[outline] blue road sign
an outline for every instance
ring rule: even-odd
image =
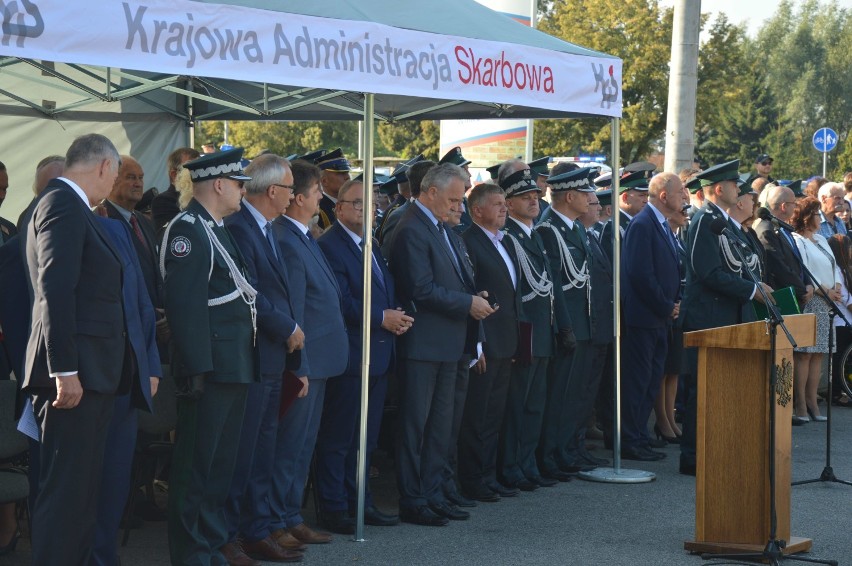
[[[830,152],[832,150],[836,147],[838,139],[836,132],[830,128],[821,128],[814,133],[813,138],[813,144],[817,151],[824,153]]]

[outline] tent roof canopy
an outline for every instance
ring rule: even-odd
[[[58,0],[37,1],[44,30],[37,36],[4,37],[0,45],[0,112],[70,118],[118,112],[138,119],[207,120],[360,120],[363,116],[363,92],[375,92],[375,117],[380,120],[620,116],[620,60],[560,40],[526,27],[471,0],[433,0],[426,10],[420,4],[381,0],[351,0],[311,4],[266,0],[230,0],[224,3],[205,0],[134,0],[69,4]],[[238,48],[216,40],[231,32],[255,32],[256,50],[252,61],[246,42]],[[106,19],[94,28],[85,16],[87,4]],[[339,59],[329,54],[328,44],[337,42]],[[212,41],[214,55],[201,57]],[[301,61],[313,47],[312,62]],[[90,27],[80,35],[82,21]],[[174,26],[184,30],[179,38]]]

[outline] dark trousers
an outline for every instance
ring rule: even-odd
[[[131,472],[135,449],[137,430],[137,410],[131,405],[131,394],[115,396],[113,414],[109,424],[102,469],[101,487],[98,502],[98,515],[95,536],[95,544],[90,564],[100,566],[117,566],[119,563],[117,541],[121,518],[130,492]]]
[[[562,462],[561,451],[567,439],[567,424],[569,417],[566,405],[567,393],[573,363],[576,355],[582,355],[579,342],[577,347],[572,353],[558,351],[553,358],[547,373],[547,385],[545,409],[538,452],[541,469],[547,472],[556,471]]]
[[[563,464],[572,464],[578,456],[578,451],[584,447],[584,439],[588,420],[593,411],[595,400],[600,382],[600,373],[593,370],[595,352],[590,341],[578,341],[573,357],[570,371],[570,375],[562,407],[565,418],[560,436],[564,439],[559,452],[559,462]]]
[[[599,386],[595,404],[597,424],[601,429],[606,439],[610,441],[613,437],[613,431],[615,427],[615,374],[614,345],[611,343],[604,346],[605,350],[603,357],[603,366],[601,370],[601,380]]]
[[[269,528],[273,531],[278,529],[294,527],[304,522],[301,512],[302,500],[319,429],[325,393],[328,382],[333,380],[310,379],[306,397],[296,399],[280,421],[276,440],[275,459],[272,488],[270,497],[271,523]]]
[[[681,383],[684,387],[684,394],[686,401],[682,425],[682,434],[680,447],[681,451],[680,461],[681,465],[696,466],[697,404],[697,382],[698,348],[686,348],[685,353],[686,361],[685,366],[686,370]]]
[[[403,360],[404,370],[400,378],[400,398],[399,433],[397,439],[397,479],[401,508],[414,508],[443,500],[441,488],[452,428],[452,419],[458,363],[454,362],[432,362],[416,360]]]
[[[509,358],[491,358],[487,359],[486,371],[483,375],[474,371],[470,372],[468,388],[462,421],[458,439],[458,478],[463,490],[474,491],[480,486],[492,484],[497,481],[496,470],[500,431],[504,417],[513,361]]]
[[[79,404],[74,409],[56,409],[51,404],[56,398],[56,389],[33,391],[33,405],[41,430],[39,489],[32,515],[32,563],[41,566],[89,566],[94,543],[105,446],[114,405],[114,395],[85,390]]]
[[[203,396],[197,401],[179,399],[175,446],[169,482],[168,529],[171,560],[173,564],[194,565],[224,564],[225,560],[219,549],[229,541],[225,509],[237,456],[248,385],[244,384],[218,383],[206,381]]]
[[[228,528],[229,543],[235,541],[241,530],[243,520],[249,526],[254,526],[255,532],[248,533],[242,532],[249,541],[260,540],[268,536],[268,515],[261,517],[257,515],[257,506],[266,505],[263,501],[268,495],[272,472],[270,455],[274,450],[274,442],[277,434],[278,412],[282,376],[264,376],[263,381],[248,386],[236,462],[225,511]],[[255,474],[256,460],[261,460],[260,468]],[[264,531],[264,535],[257,538],[251,538]]]
[[[359,446],[361,391],[361,375],[343,375],[329,381],[326,390],[322,417],[316,444],[317,488],[321,510],[339,512],[357,508],[357,457]],[[387,375],[371,376],[368,394],[366,461],[367,471],[370,465],[370,458],[377,444],[387,387]],[[365,484],[366,508],[372,504],[369,486]]]
[[[646,328],[627,326],[628,340],[622,341],[623,355],[622,374],[623,378],[622,387],[622,439],[624,447],[635,448],[647,445],[649,441],[647,423],[659,392],[664,372],[668,345],[668,327]]]
[[[444,496],[457,493],[457,487],[455,481],[457,475],[458,455],[458,441],[469,387],[470,357],[466,355],[459,362],[457,368],[457,374],[455,383],[451,432],[448,447],[447,459],[444,467],[442,489]]]
[[[510,380],[502,446],[503,446],[501,472],[504,482],[515,483],[524,479],[540,475],[536,460],[536,451],[541,433],[546,401],[549,357],[535,357],[529,366],[514,364]]]

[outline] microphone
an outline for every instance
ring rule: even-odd
[[[710,229],[715,235],[719,236],[723,234],[724,232],[729,230],[729,226],[727,222],[724,218],[715,218],[710,225]]]
[[[761,219],[769,221],[777,228],[783,228],[791,232],[795,232],[795,228],[791,225],[779,219],[773,215],[768,209],[764,207],[760,207],[757,211],[757,216]]]

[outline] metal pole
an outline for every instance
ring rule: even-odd
[[[533,160],[534,119],[528,119],[526,126],[525,153],[525,161],[528,163]],[[530,27],[534,30],[537,26],[537,0],[530,0]]]
[[[618,204],[620,148],[620,119],[615,117],[611,121],[612,155],[611,167],[612,165],[613,231],[613,295],[614,343],[615,401],[614,412],[615,420],[613,434],[613,468],[599,468],[586,472],[579,472],[578,477],[587,480],[608,483],[643,483],[652,481],[656,478],[655,474],[646,471],[621,468],[620,446],[621,416],[620,412],[621,386],[621,370],[620,361],[621,355],[620,340],[621,336],[620,289],[620,249],[621,245],[620,226],[620,210]],[[611,375],[603,378],[612,378]]]
[[[665,170],[674,173],[692,165],[694,157],[694,143],[698,57],[701,9],[701,0],[675,0],[671,46],[671,70],[669,86],[665,138]]]
[[[357,461],[357,508],[355,541],[364,542],[364,526],[365,492],[367,479],[366,460],[367,423],[368,401],[370,378],[370,344],[372,256],[373,196],[372,192],[373,174],[374,94],[365,93],[363,128],[364,141],[363,168],[364,194],[363,205],[364,223],[363,244],[363,290],[362,334],[361,401],[359,436],[359,447]]]
[[[823,160],[822,177],[825,178],[827,173],[827,152],[823,151]]]

